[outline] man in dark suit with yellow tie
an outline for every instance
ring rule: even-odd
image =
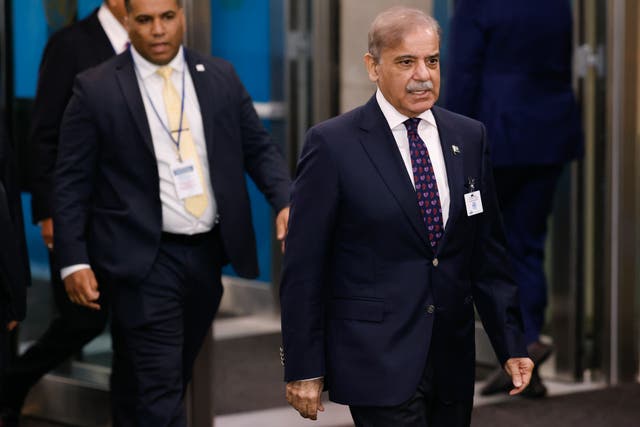
[[[288,216],[289,178],[283,158],[261,124],[249,96],[229,63],[220,59],[202,56],[183,47],[184,15],[179,0],[131,0],[126,2],[131,49],[94,69],[79,75],[62,124],[54,203],[55,242],[68,295],[73,302],[96,309],[105,283],[111,294],[114,355],[112,378],[113,422],[119,426],[185,426],[183,400],[195,358],[216,311],[222,292],[220,268],[229,262],[242,277],[257,276],[256,250],[245,173],[251,176],[277,213],[276,222],[278,238],[284,238]]]
[[[321,408],[320,395],[325,386],[332,401],[348,405],[357,427],[466,427],[470,423],[474,386],[475,348],[474,304],[478,311],[499,359],[512,381],[512,395],[521,392],[528,383],[533,365],[526,355],[516,287],[510,275],[504,237],[494,187],[483,124],[435,106],[440,86],[440,33],[437,21],[420,10],[396,7],[377,15],[369,33],[369,52],[364,56],[370,80],[377,83],[377,92],[365,105],[313,127],[308,133],[293,186],[289,232],[287,236],[281,287],[283,350],[287,400],[304,417],[314,419]]]

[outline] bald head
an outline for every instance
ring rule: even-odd
[[[403,40],[405,35],[415,30],[424,28],[434,32],[440,40],[441,30],[439,24],[435,19],[421,10],[402,6],[397,6],[382,12],[375,18],[370,27],[368,38],[368,50],[371,55],[376,61],[379,59],[382,49],[399,45]]]

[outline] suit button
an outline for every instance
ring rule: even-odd
[[[438,258],[434,258],[432,261],[432,264],[434,267],[438,267],[439,263],[439,262]]]
[[[433,314],[435,311],[435,306],[433,305],[428,305],[426,310],[428,314]]]

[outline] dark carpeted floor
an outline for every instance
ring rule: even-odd
[[[640,384],[631,384],[600,390],[553,397],[539,400],[520,399],[497,404],[482,406],[474,409],[472,427],[611,427],[640,427]]]
[[[281,338],[279,333],[224,340],[216,342],[214,352],[215,364],[214,381],[216,385],[215,402],[216,413],[220,415],[278,407],[287,405],[284,393],[283,369],[280,362],[279,349]]]

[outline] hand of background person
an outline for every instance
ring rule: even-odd
[[[73,303],[85,306],[95,310],[100,310],[100,305],[96,303],[100,295],[98,288],[98,283],[92,270],[87,268],[79,270],[64,278],[64,283],[65,289],[69,298]]]
[[[302,417],[317,420],[317,411],[325,411],[321,401],[321,397],[323,388],[323,378],[316,378],[318,379],[295,381],[288,382],[286,386],[286,397],[289,404],[295,408],[299,412]]]
[[[7,325],[7,331],[12,331],[17,326],[19,322],[14,320],[10,321],[9,321]]]
[[[285,240],[287,233],[288,229],[288,225],[289,213],[290,208],[287,206],[280,211],[277,215],[276,220],[276,234],[277,238],[281,243],[281,249],[283,254],[285,249]]]
[[[42,237],[45,244],[50,251],[53,249],[53,222],[52,218],[45,218],[40,222],[41,232]]]
[[[508,359],[504,366],[505,370],[512,380],[514,387],[509,394],[514,395],[521,393],[529,384],[534,366],[533,361],[527,357],[525,358],[512,358]]]

